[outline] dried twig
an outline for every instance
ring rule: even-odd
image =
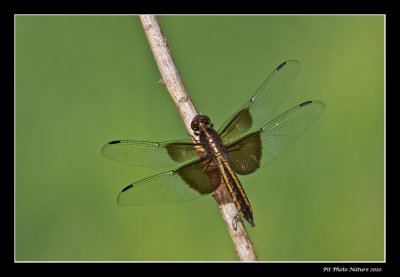
[[[190,126],[192,119],[197,113],[189,95],[172,58],[167,42],[161,31],[159,24],[155,16],[151,15],[141,15],[140,19],[159,69],[162,77],[162,80],[174,102],[175,103],[189,133],[193,136],[195,136]],[[253,245],[242,222],[234,220],[239,213],[231,199],[225,185],[221,184],[214,194],[214,198],[217,202],[219,206],[221,214],[227,226],[235,247],[237,254],[242,261],[256,261],[257,259]]]

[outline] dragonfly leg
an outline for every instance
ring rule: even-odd
[[[233,219],[232,222],[232,226],[235,231],[237,231],[237,226],[238,222],[241,222],[241,216],[238,214],[236,214]]]

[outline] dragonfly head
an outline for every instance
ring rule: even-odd
[[[196,115],[193,119],[191,123],[191,126],[192,130],[196,132],[199,131],[202,126],[210,127],[210,119],[208,116],[204,115]]]

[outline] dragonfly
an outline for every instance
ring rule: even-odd
[[[221,185],[225,185],[241,216],[253,227],[255,226],[251,204],[237,175],[247,175],[270,163],[282,154],[318,119],[325,109],[325,104],[320,101],[312,100],[301,103],[272,119],[270,118],[277,108],[289,93],[299,72],[300,64],[297,60],[289,60],[282,63],[269,75],[250,99],[222,125],[218,132],[214,129],[209,117],[201,114],[195,116],[190,124],[194,134],[193,139],[159,142],[155,142],[132,140],[114,140],[103,146],[102,153],[104,157],[131,166],[154,168],[155,167],[175,167],[175,169],[140,180],[126,186],[118,195],[117,204],[124,206],[131,206],[165,204],[187,201],[211,194]]]

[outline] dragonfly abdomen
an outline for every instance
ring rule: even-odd
[[[225,184],[233,200],[241,215],[249,222],[252,227],[254,227],[254,224],[252,212],[252,208],[247,196],[240,182],[235,173],[230,166],[226,158],[224,156],[226,155],[222,155],[217,157],[218,161],[218,166],[220,170],[224,184]]]
[[[218,168],[221,174],[222,179],[228,190],[231,196],[233,201],[241,214],[253,227],[254,225],[251,206],[246,194],[238,178],[229,163],[226,154],[225,148],[218,134],[211,128],[205,128],[200,131],[199,137],[200,141],[208,155],[210,156],[214,163]]]

